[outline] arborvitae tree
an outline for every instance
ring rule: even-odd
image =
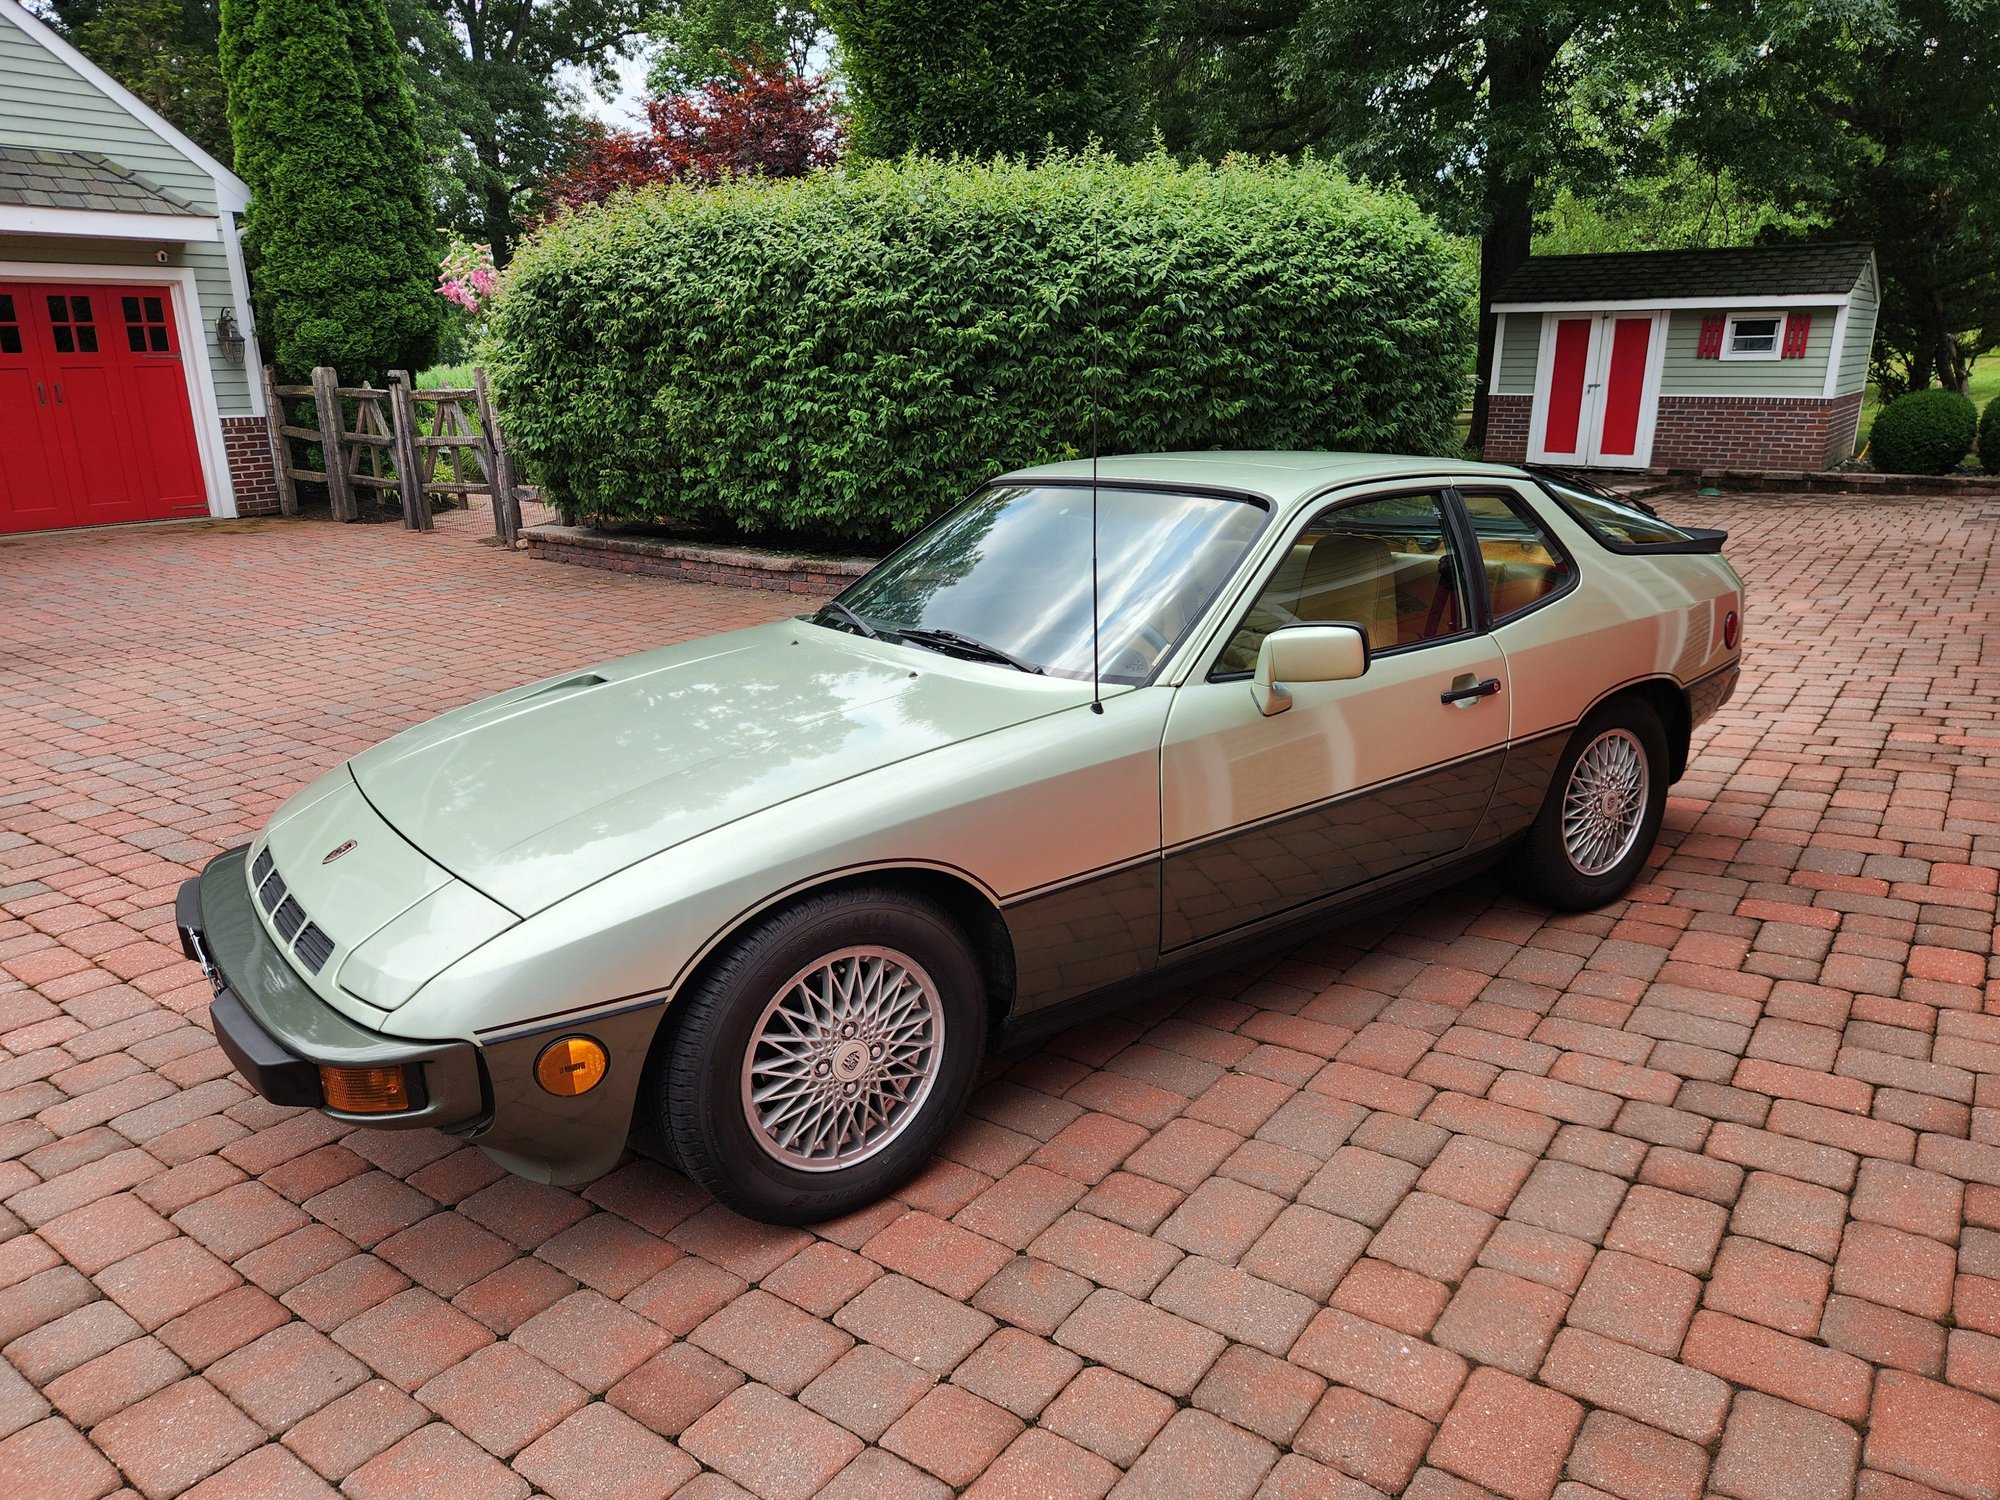
[[[842,74],[853,90],[854,146],[867,155],[894,157],[909,151],[975,156],[1036,154],[1049,144],[1079,149],[1096,140],[1117,149],[1134,143],[1136,66],[1149,31],[1154,0],[820,0],[816,8],[838,38]]]
[[[345,382],[380,381],[388,368],[421,369],[432,361],[445,308],[435,290],[439,245],[428,200],[413,104],[383,0],[222,0],[221,53],[238,172],[253,189],[244,235],[264,348],[285,378],[300,378],[316,365],[337,366]]]

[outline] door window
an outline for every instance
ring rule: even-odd
[[[1566,589],[1574,566],[1521,499],[1506,492],[1466,493],[1462,496],[1479,547],[1493,621],[1499,623]]]
[[[98,336],[94,321],[91,298],[81,295],[50,294],[46,299],[53,344],[58,354],[98,353]]]
[[[1301,623],[1353,623],[1365,631],[1372,654],[1417,645],[1459,634],[1469,619],[1441,496],[1421,493],[1344,505],[1320,514],[1295,538],[1219,660],[1218,673],[1252,671],[1264,636],[1283,626]]]
[[[0,354],[18,355],[23,352],[23,342],[14,297],[10,294],[0,293]]]
[[[129,350],[134,353],[169,353],[171,345],[166,320],[164,299],[158,296],[142,295],[125,295],[120,298]]]

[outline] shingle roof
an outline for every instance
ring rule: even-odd
[[[0,204],[71,210],[205,217],[198,208],[151,184],[100,154],[0,145]]]
[[[1494,304],[1558,302],[1629,302],[1710,296],[1789,298],[1847,294],[1862,277],[1873,247],[1854,241],[1781,246],[1531,257],[1500,289]]]

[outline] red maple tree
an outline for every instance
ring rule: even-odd
[[[826,79],[801,77],[785,64],[758,56],[729,60],[734,76],[713,81],[691,94],[646,101],[647,129],[621,132],[591,121],[565,167],[543,184],[544,195],[553,208],[576,208],[602,202],[620,189],[666,180],[712,183],[731,176],[797,177],[833,163],[839,156],[843,132]]]

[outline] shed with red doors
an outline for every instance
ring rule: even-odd
[[[1491,460],[1614,469],[1821,469],[1849,458],[1854,449],[1879,304],[1879,277],[1870,245],[1844,242],[1731,249],[1533,257],[1502,287],[1491,308],[1497,322],[1485,456]]]
[[[45,23],[12,0],[0,0],[0,533],[276,510],[277,493],[237,221],[249,198],[241,180],[99,69]]]

